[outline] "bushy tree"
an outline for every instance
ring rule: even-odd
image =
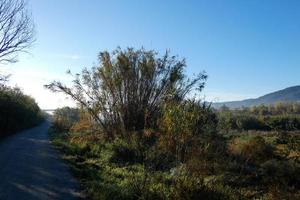
[[[118,134],[125,135],[133,131],[136,131],[157,126],[157,120],[160,113],[160,107],[163,102],[167,100],[182,101],[192,91],[201,90],[207,77],[204,73],[200,73],[194,79],[189,79],[184,73],[186,63],[184,59],[180,60],[175,56],[170,56],[168,51],[161,58],[156,51],[148,51],[142,48],[137,50],[130,48],[123,50],[119,47],[111,53],[105,51],[99,54],[99,66],[94,67],[90,70],[84,69],[81,74],[75,74],[72,88],[60,82],[55,81],[45,87],[55,92],[62,92],[71,97],[90,113],[94,120],[109,137],[113,137]]]
[[[42,121],[43,117],[41,111],[39,107],[33,98],[24,94],[19,88],[13,88],[2,86],[0,89],[0,134],[11,133],[23,129],[31,127],[37,124]]]

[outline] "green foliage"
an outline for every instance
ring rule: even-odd
[[[237,136],[229,147],[230,153],[226,154],[224,140],[217,135],[206,138],[201,136],[197,143],[199,145],[193,147],[187,159],[182,163],[175,162],[175,154],[160,148],[155,139],[161,134],[154,134],[151,129],[142,133],[134,133],[135,137],[128,140],[120,138],[113,141],[86,139],[91,137],[85,134],[74,133],[64,134],[56,134],[53,141],[58,145],[71,166],[73,173],[81,180],[89,199],[196,199],[200,198],[211,199],[257,199],[261,198],[272,199],[279,197],[296,197],[299,187],[299,164],[288,157],[274,150],[274,145],[284,145],[288,150],[295,151],[299,149],[298,136],[287,135],[282,138],[276,137],[272,139],[267,136]]]
[[[139,159],[131,159],[126,155],[131,155],[136,156],[135,152],[139,151],[140,147],[137,147],[137,144],[131,144],[126,141],[119,139],[111,143],[110,142],[98,141],[97,143],[85,142],[80,143],[74,142],[73,138],[78,136],[71,134],[52,134],[52,140],[60,150],[64,153],[64,157],[70,164],[73,174],[81,180],[89,199],[163,199],[196,199],[200,198],[217,199],[237,199],[236,193],[229,187],[225,187],[220,185],[216,186],[212,186],[205,184],[202,177],[193,177],[186,173],[172,173],[173,170],[160,171],[160,169],[148,168],[147,164],[148,156],[144,158],[145,162],[141,164]],[[122,149],[129,149],[130,153],[125,153],[125,159],[123,152],[128,152],[128,150],[122,151],[121,155],[117,153]],[[115,160],[116,156],[121,156],[117,159],[124,159],[122,160]],[[152,149],[151,152],[156,154],[157,152]]]
[[[64,107],[63,108],[59,108],[55,110],[52,117],[53,121],[52,124],[56,131],[61,132],[68,132],[80,119],[80,110],[76,108]]]
[[[227,110],[218,113],[218,130],[227,133],[231,130],[239,128],[237,126],[236,120],[237,121],[236,117],[233,114],[233,113]]]
[[[289,131],[300,130],[300,116],[296,115],[259,115],[255,115],[247,110],[235,110],[231,111],[218,111],[218,117],[219,121],[218,126],[219,130],[227,134],[231,130],[256,130],[267,131],[271,130],[282,131]]]
[[[266,123],[271,129],[276,130],[282,130],[287,131],[300,130],[300,117],[298,116],[273,116],[265,119]]]
[[[175,167],[176,167],[176,156],[170,152],[169,151],[165,151],[161,149],[156,147],[153,147],[147,151],[146,154],[145,164],[146,164],[148,169],[156,171],[168,171]]]
[[[163,110],[163,116],[161,122],[161,127],[162,133],[160,139],[161,146],[174,154],[179,162],[183,162],[188,159],[187,155],[191,154],[192,149],[196,145],[200,145],[201,141],[206,139],[217,133],[216,132],[216,118],[215,114],[211,111],[210,107],[205,104],[195,101],[189,101],[191,100],[179,103],[177,102],[170,102],[166,104]]]
[[[258,164],[270,159],[273,157],[273,149],[270,145],[266,143],[263,137],[259,136],[255,136],[247,140],[236,139],[231,143],[230,147],[231,153],[243,159],[248,163]]]
[[[220,131],[227,133],[231,130],[239,129],[240,130],[259,130],[266,131],[270,130],[283,131],[289,131],[300,130],[300,103],[276,103],[278,104],[268,106],[262,105],[249,108],[244,108],[231,110],[224,106],[217,111],[219,120],[218,126]]]
[[[35,126],[43,120],[43,115],[39,107],[33,98],[24,94],[19,88],[12,88],[4,86],[0,86],[0,131],[1,135],[14,132]]]
[[[247,161],[257,163],[257,162],[261,162],[269,159],[272,158],[273,154],[273,150],[271,146],[265,142],[264,138],[260,136],[255,136],[255,137],[250,139],[242,148],[241,150],[241,154]]]
[[[142,151],[138,144],[137,145],[136,140],[131,140],[131,142],[130,143],[123,140],[118,139],[114,141],[112,151],[113,153],[111,158],[111,162],[117,163],[120,164],[127,164],[142,163],[144,159],[144,156]]]
[[[218,121],[219,119],[218,127],[221,132],[227,133],[231,130],[270,130],[270,128],[268,124],[266,124],[266,123],[262,117],[253,115],[243,111],[231,111],[228,110],[224,111],[219,111],[218,114]]]
[[[267,184],[280,184],[284,186],[291,185],[295,185],[300,183],[300,165],[292,161],[286,161],[273,159],[265,162],[261,164],[261,174],[263,178],[263,182]]]
[[[205,184],[203,180],[196,177],[184,176],[179,176],[174,182],[174,193],[173,193],[171,198],[169,199],[175,199],[182,200],[180,199],[190,200],[205,199],[214,200],[225,199],[223,200],[233,199],[237,199],[238,195],[230,189],[219,185],[215,185],[212,187]]]
[[[265,105],[253,106],[252,108],[248,109],[244,108],[243,111],[247,111],[252,114],[259,115],[269,116],[272,115],[288,115],[286,114],[293,115],[299,115],[300,113],[300,103],[295,102],[288,103],[290,102],[278,102],[280,103],[272,104],[267,106]]]
[[[236,120],[236,125],[239,130],[267,130],[269,129],[267,125],[260,119],[256,117],[252,116],[242,115],[240,116],[238,116]]]

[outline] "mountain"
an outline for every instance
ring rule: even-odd
[[[298,86],[288,87],[288,88],[274,92],[265,95],[257,98],[251,99],[247,99],[239,101],[222,102],[214,103],[212,107],[219,108],[223,105],[225,105],[230,108],[248,107],[255,106],[263,104],[266,105],[273,104],[279,102],[300,102],[300,85]]]

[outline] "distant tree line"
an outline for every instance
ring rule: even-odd
[[[33,98],[29,96],[24,94],[19,88],[13,88],[2,85],[0,85],[0,136],[35,126],[43,120],[43,116],[41,111],[39,107]]]
[[[277,103],[277,104],[265,106],[265,105],[256,106],[248,108],[230,109],[226,106],[222,106],[219,110],[217,110],[219,122],[218,124],[220,129],[227,132],[230,130],[238,129],[239,130],[263,130],[265,131],[272,130],[291,131],[300,130],[300,103]]]

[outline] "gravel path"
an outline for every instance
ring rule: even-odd
[[[50,145],[48,133],[49,122],[45,122],[37,127],[15,134],[0,141],[0,200],[33,200],[37,199],[46,200],[63,200],[80,199],[79,188],[79,184],[70,174],[67,167],[59,158],[57,151]]]

